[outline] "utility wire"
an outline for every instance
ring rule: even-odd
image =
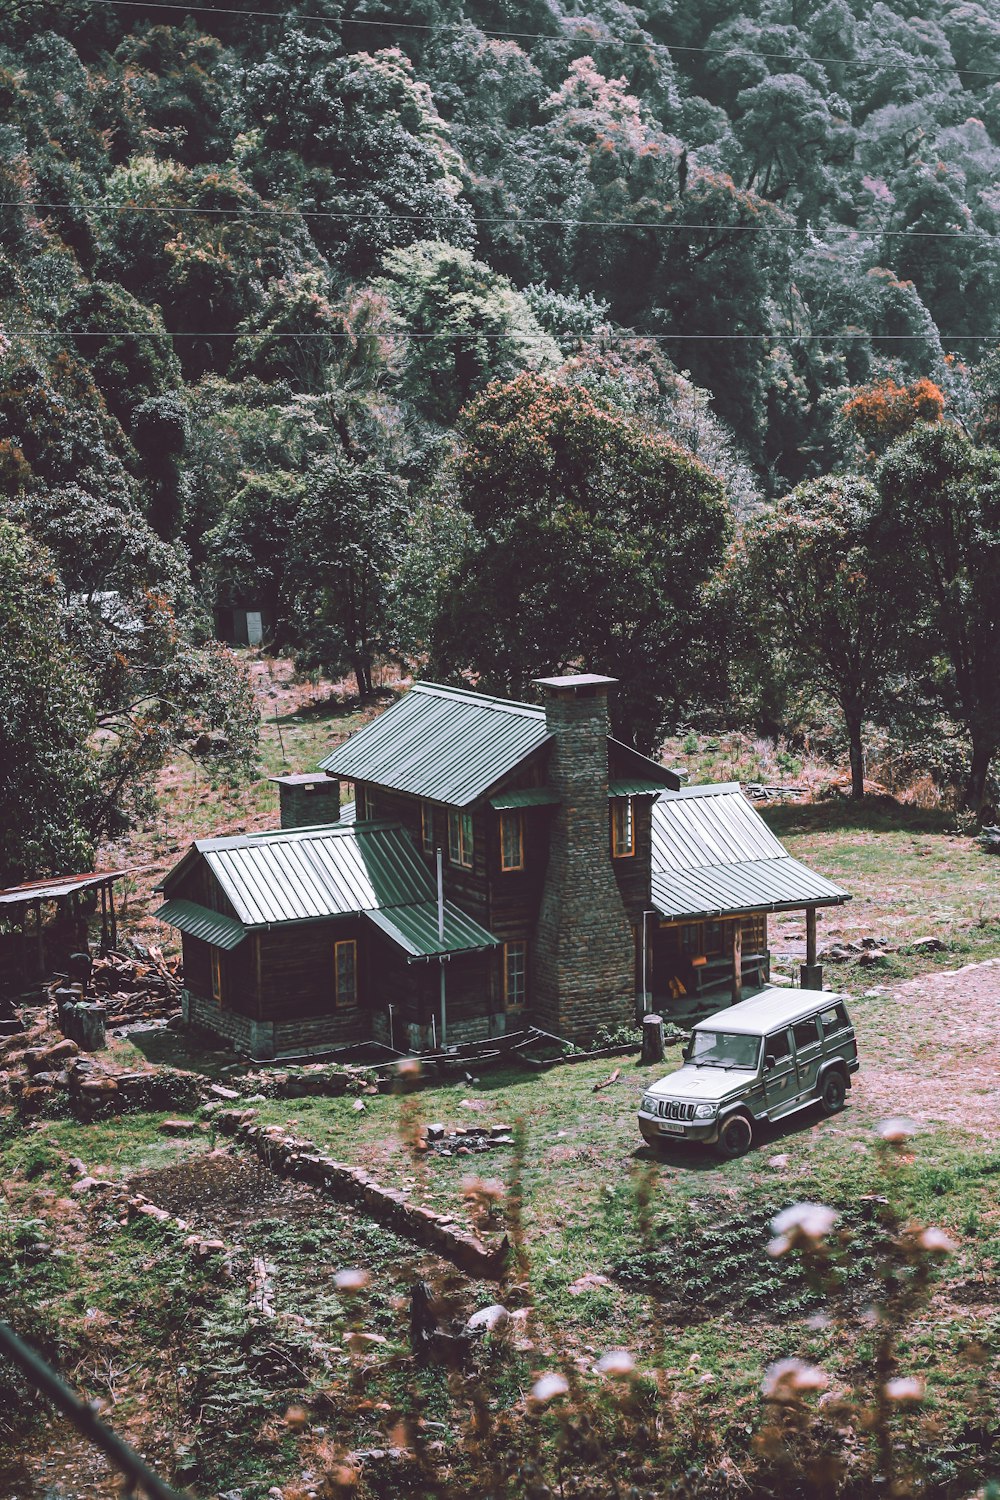
[[[579,339],[582,344],[639,343],[673,340],[688,342],[744,342],[797,343],[822,340],[890,342],[925,341],[930,335],[921,333],[886,335],[863,331],[807,333],[709,334],[616,332],[612,330]],[[309,330],[301,332],[276,332],[178,331],[75,329],[6,327],[0,322],[0,333],[35,337],[161,339],[252,339],[273,341],[315,339],[357,339],[358,335],[346,330]],[[444,327],[435,332],[413,332],[405,330],[390,330],[383,336],[410,341],[456,338],[483,340],[499,339],[524,344],[540,341],[544,335],[519,335]],[[937,334],[943,344],[1000,339],[1000,334],[985,332],[980,334],[953,335]]]
[[[985,230],[858,229],[847,225],[830,225],[818,234],[813,226],[771,224],[733,224],[561,218],[541,218],[497,215],[471,218],[465,222],[477,225],[524,225],[538,227],[581,227],[600,230],[646,229],[666,232],[767,233],[814,235],[819,243],[826,238],[859,238],[894,237],[940,239],[992,239]],[[0,208],[31,208],[44,212],[68,211],[207,216],[224,216],[236,218],[295,218],[358,222],[373,220],[380,222],[429,222],[437,216],[433,213],[351,212],[278,207],[245,209],[178,205],[117,204],[109,202],[73,203],[47,203],[32,199],[0,200]]]
[[[290,18],[287,11],[229,7],[200,4],[161,3],[157,0],[91,0],[95,3],[115,8],[167,11],[190,15],[210,14],[303,22],[316,22],[329,25],[384,27],[429,33],[465,31],[470,23],[420,23],[391,18],[300,15]],[[607,39],[624,48],[640,48],[648,52],[651,47],[660,47],[670,52],[726,57],[736,56],[840,66],[861,65],[865,60],[836,57],[817,57],[789,52],[759,52],[748,47],[727,49],[702,47],[669,43],[647,35],[644,39],[630,42],[613,36]],[[504,39],[603,43],[601,36],[581,34],[563,37],[559,35],[474,27],[488,37]],[[1000,75],[985,70],[956,67],[956,74],[995,79]],[[595,26],[600,25],[585,17],[564,17],[564,25]]]

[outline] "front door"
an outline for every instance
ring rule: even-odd
[[[777,1118],[794,1106],[797,1101],[799,1090],[790,1030],[786,1028],[766,1036],[764,1048],[765,1059],[764,1078],[766,1108],[769,1118]]]

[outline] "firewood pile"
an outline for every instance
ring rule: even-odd
[[[121,1026],[152,1019],[160,1019],[174,1015],[179,1010],[181,985],[179,960],[166,960],[158,947],[152,946],[147,949],[136,943],[130,943],[131,952],[109,951],[94,958],[86,988],[88,997],[105,1005],[108,1026]],[[53,995],[58,984],[51,986]]]

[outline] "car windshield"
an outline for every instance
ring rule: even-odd
[[[753,1035],[699,1029],[693,1032],[690,1052],[688,1061],[695,1066],[711,1066],[752,1069],[757,1067],[760,1038]]]

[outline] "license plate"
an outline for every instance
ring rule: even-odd
[[[685,1130],[685,1125],[681,1123],[672,1121],[661,1121],[659,1124],[660,1131],[675,1134],[684,1134]]]

